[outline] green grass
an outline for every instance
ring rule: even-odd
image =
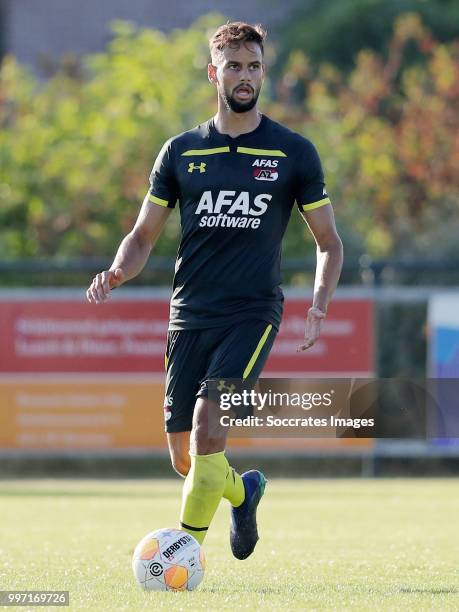
[[[253,556],[242,563],[232,558],[228,541],[228,506],[223,500],[205,543],[207,566],[205,579],[197,591],[190,593],[143,593],[133,580],[130,564],[133,549],[138,540],[149,530],[176,524],[182,481],[171,481],[0,481],[0,589],[63,589],[70,591],[71,609],[96,610],[231,610],[459,610],[459,483],[455,480],[270,480],[259,513],[261,539]]]

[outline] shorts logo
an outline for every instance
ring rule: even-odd
[[[166,422],[172,417],[172,413],[171,408],[173,404],[173,396],[169,395],[166,395],[164,401],[164,408],[163,406],[164,414],[164,419]]]
[[[226,391],[226,392],[231,394],[235,392],[236,388],[237,387],[233,384],[227,384],[225,380],[219,380],[217,387],[218,391],[222,392]]]
[[[199,170],[200,174],[206,172],[206,163],[204,162],[199,163],[201,164],[195,164],[194,162],[190,162],[188,165],[188,173],[192,173],[195,170]]]
[[[256,180],[265,181],[276,181],[278,178],[278,172],[275,170],[266,169],[262,168],[256,168],[253,172],[253,176]]]

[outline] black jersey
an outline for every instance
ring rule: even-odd
[[[212,119],[167,141],[156,159],[150,178],[150,202],[173,209],[179,203],[182,235],[177,255],[171,303],[169,330],[207,328],[230,324],[249,319],[260,319],[279,327],[282,313],[283,295],[280,286],[281,243],[295,200],[301,210],[310,210],[329,203],[319,156],[310,141],[263,115],[257,129],[234,138],[218,132]]]

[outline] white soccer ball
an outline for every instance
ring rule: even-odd
[[[193,536],[181,530],[165,528],[148,533],[137,545],[133,554],[132,565],[134,576],[143,589],[155,591],[173,591],[194,590],[203,579],[205,567],[205,557],[200,545]]]

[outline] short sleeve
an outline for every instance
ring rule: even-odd
[[[330,203],[325,184],[324,176],[320,159],[317,151],[312,143],[308,140],[304,140],[298,156],[298,165],[296,173],[296,181],[294,191],[294,196],[300,211],[309,211]]]
[[[179,191],[174,168],[172,145],[171,140],[167,140],[157,157],[150,175],[150,182],[149,201],[164,207],[170,208],[174,208],[179,197]]]

